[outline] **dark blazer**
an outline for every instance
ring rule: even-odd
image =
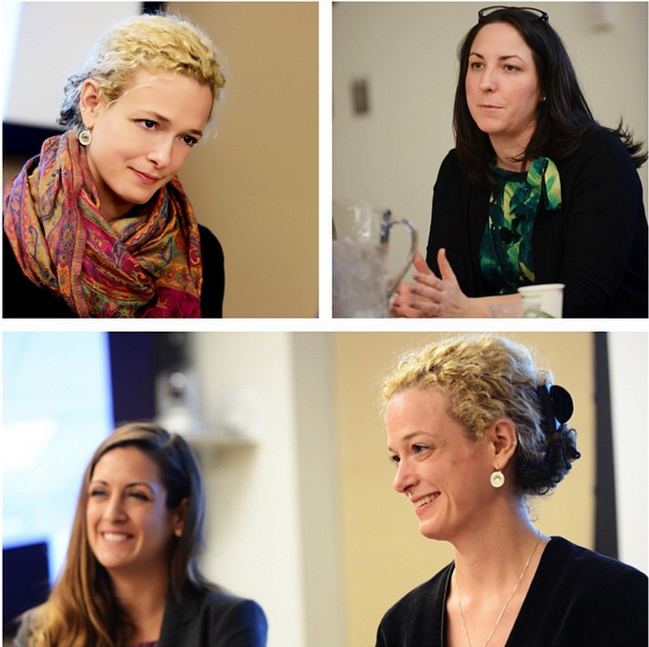
[[[171,592],[168,597],[158,647],[265,647],[267,636],[267,622],[264,612],[256,602],[214,591],[203,592],[192,587],[184,592],[182,602],[178,602]]]
[[[537,284],[565,283],[563,317],[647,317],[647,240],[648,232],[640,179],[628,152],[618,137],[604,128],[597,128],[571,157],[557,164],[561,180],[562,208],[558,211],[546,211],[541,203],[534,225],[532,247]],[[456,152],[452,149],[443,162],[434,189],[432,215],[426,262],[439,275],[436,252],[443,247],[464,293],[470,297],[490,296],[480,271],[479,251],[488,216],[489,192],[473,188],[460,167]]]
[[[16,259],[6,234],[3,231],[3,318],[77,318],[76,314],[69,308],[64,299],[33,283],[26,277]],[[199,225],[204,280],[201,299],[202,318],[221,318],[225,282],[223,249],[219,241],[208,228]]]
[[[215,591],[204,591],[192,586],[186,586],[180,601],[170,591],[168,595],[159,639],[156,647],[266,647],[267,623],[264,612],[256,602]],[[23,618],[14,643],[15,647],[28,647],[30,623],[30,611]]]
[[[546,547],[526,597],[506,643],[506,647],[647,647],[647,576],[627,565],[578,546],[560,537],[553,537]],[[450,564],[430,580],[407,594],[386,613],[379,626],[376,647],[442,647],[446,644],[445,627],[446,598],[454,564]]]

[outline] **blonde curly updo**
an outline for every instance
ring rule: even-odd
[[[393,373],[385,379],[382,393],[385,407],[395,394],[412,389],[437,388],[448,398],[448,413],[464,426],[470,439],[479,440],[491,423],[499,418],[508,418],[515,424],[518,438],[515,463],[519,486],[524,494],[545,494],[556,486],[570,470],[572,461],[579,458],[574,430],[563,424],[556,426],[547,422],[537,388],[552,383],[553,377],[549,370],[537,369],[527,348],[504,337],[492,336],[469,336],[449,339],[429,345],[402,357]]]
[[[213,44],[207,36],[191,23],[173,15],[148,15],[144,14],[130,19],[111,28],[100,41],[83,69],[69,78],[64,89],[64,98],[58,122],[67,128],[79,131],[84,128],[80,112],[80,95],[85,80],[92,79],[98,83],[102,97],[109,103],[119,98],[128,88],[135,73],[143,69],[153,71],[160,70],[191,78],[210,88],[214,102],[218,99],[225,82],[221,66],[218,62]]]

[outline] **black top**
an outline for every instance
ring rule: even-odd
[[[170,590],[167,598],[160,636],[156,647],[266,647],[268,625],[264,612],[256,602],[216,591],[199,589],[194,586],[186,586],[179,601]],[[29,634],[31,618],[29,611],[23,618],[14,644],[18,647],[28,647]]]
[[[3,318],[76,318],[77,316],[69,307],[64,299],[33,283],[24,274],[16,259],[6,234],[3,231]],[[201,296],[202,318],[221,318],[225,279],[224,272],[224,256],[221,244],[211,231],[199,224],[201,251],[203,263],[203,286]]]
[[[546,547],[528,592],[505,647],[647,647],[647,576],[632,567],[579,546],[559,537],[553,537]],[[445,631],[445,608],[450,579],[454,566],[452,562],[430,580],[411,591],[391,608],[382,619],[377,634],[376,647],[442,647],[446,644]]]
[[[185,591],[181,602],[177,601],[171,592],[168,597],[158,647],[265,647],[267,636],[267,620],[261,607],[253,601],[213,591],[203,592],[193,587]]]
[[[561,182],[562,206],[559,211],[546,211],[543,204],[539,205],[532,237],[532,251],[537,284],[565,283],[563,317],[647,317],[647,226],[640,179],[628,152],[618,137],[605,128],[597,128],[569,159],[557,163]],[[427,252],[427,264],[439,275],[436,252],[443,246],[462,290],[469,297],[491,296],[480,271],[480,246],[489,214],[489,192],[473,189],[460,167],[456,152],[452,150],[442,163],[434,190],[432,217]]]

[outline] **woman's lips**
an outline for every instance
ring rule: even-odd
[[[127,533],[117,532],[102,532],[101,535],[103,539],[107,542],[112,544],[119,543],[126,541],[133,536]]]
[[[135,175],[142,183],[147,184],[154,184],[160,180],[161,178],[144,173],[139,171],[135,169],[131,169]]]
[[[437,499],[440,495],[439,491],[438,493],[435,493],[421,497],[412,501],[416,509],[416,513],[419,517],[421,515],[435,503]]]

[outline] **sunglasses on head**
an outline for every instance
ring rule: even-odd
[[[549,14],[539,9],[528,7],[495,6],[494,6],[490,6],[482,9],[478,12],[479,23],[484,22],[488,16],[499,11],[508,10],[520,11],[529,14],[529,18],[531,22],[540,21],[547,22],[549,18]]]

